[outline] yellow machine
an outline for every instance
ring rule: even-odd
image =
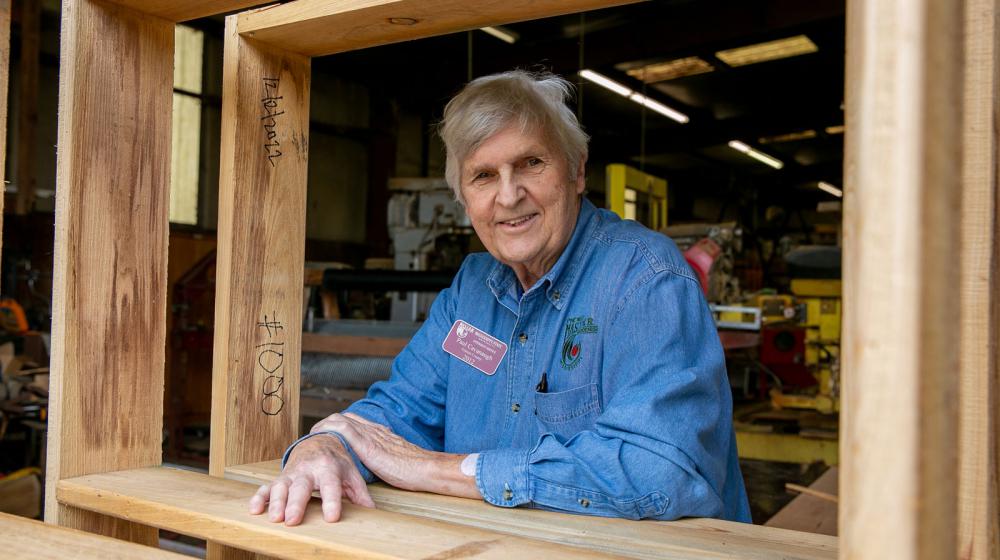
[[[606,207],[624,219],[629,219],[637,221],[656,231],[667,225],[667,180],[643,172],[624,164],[609,164],[606,168]]]

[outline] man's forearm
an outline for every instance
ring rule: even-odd
[[[477,487],[475,476],[475,463],[472,463],[471,473],[467,470],[463,472],[462,463],[469,455],[434,452],[428,452],[428,459],[424,462],[421,480],[414,489],[429,492],[446,495],[478,499],[483,499]]]

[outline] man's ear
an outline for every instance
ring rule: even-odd
[[[581,194],[585,191],[586,181],[585,170],[586,168],[587,156],[583,155],[580,159],[577,171],[576,169],[575,189],[577,194]]]

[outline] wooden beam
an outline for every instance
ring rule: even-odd
[[[23,0],[21,4],[20,19],[19,92],[17,139],[17,155],[16,176],[17,194],[14,212],[18,215],[24,215],[33,211],[37,179],[36,168],[36,143],[38,123],[38,103],[39,55],[41,12],[40,0]]]
[[[233,12],[246,9],[255,6],[274,2],[274,0],[139,0],[110,0],[116,3],[146,14],[176,22],[191,20],[229,12]]]
[[[91,473],[159,464],[161,459],[166,300],[169,172],[170,166],[174,24],[95,0],[66,0],[62,9],[55,243],[46,520],[154,545],[158,534],[152,529],[57,505],[54,490],[59,480]]]
[[[591,517],[527,509],[498,508],[481,501],[400,490],[381,484],[369,485],[369,490],[379,510],[416,516],[543,541],[585,548],[622,557],[653,559],[668,558],[679,560],[714,558],[772,559],[777,558],[836,558],[837,540],[831,537],[712,519],[688,519],[672,522],[643,521],[639,523],[629,520]],[[233,467],[227,470],[227,478],[258,484],[271,481],[280,472],[279,463],[274,461]]]
[[[318,559],[338,557],[383,559],[387,558],[442,559],[474,556],[478,558],[610,558],[604,554],[569,546],[564,546],[385,511],[346,504],[342,519],[337,523],[324,523],[318,499],[310,502],[302,526],[290,527],[270,522],[265,515],[253,516],[247,512],[247,497],[255,491],[257,485],[212,477],[192,472],[165,468],[149,468],[86,476],[60,482],[57,490],[59,500],[98,512],[130,519],[178,532],[281,558]]]
[[[68,558],[83,560],[100,560],[110,558],[121,560],[182,560],[189,557],[166,551],[50,524],[0,512],[0,534],[4,534],[4,547],[6,558],[31,558],[37,560],[62,560]]]
[[[389,338],[343,335],[331,335],[312,333],[302,333],[302,352],[329,353],[351,355],[395,357],[409,343],[409,339],[399,338]]]
[[[961,186],[962,32],[964,2],[940,2],[936,0],[848,0],[844,239],[844,309],[841,494],[841,559],[925,559],[954,557],[956,544],[957,436],[959,313],[955,289],[959,281],[958,227]]]
[[[355,0],[339,2],[324,0],[296,0],[287,3],[240,14],[238,27],[240,33],[283,49],[311,56],[319,56],[496,25],[543,18],[632,3],[637,0],[512,0],[505,2],[490,0]]]
[[[299,380],[304,262],[310,63],[309,58],[264,46],[236,34],[235,16],[228,17],[226,27],[218,240],[210,472],[220,477],[227,466],[279,457],[287,445],[298,436]]]
[[[11,0],[0,0],[0,255],[2,255],[3,227],[3,216],[5,192],[5,168],[8,106],[7,108],[9,77],[9,63],[11,20]]]
[[[961,321],[959,478],[958,557],[962,559],[994,559],[1000,557],[1000,492],[997,432],[1000,425],[1000,380],[998,376],[998,341],[1000,337],[1000,253],[998,221],[998,164],[998,137],[1000,109],[998,53],[1000,4],[997,0],[967,0],[965,20],[965,58],[963,144],[960,292]]]

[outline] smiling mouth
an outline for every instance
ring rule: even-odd
[[[538,215],[536,213],[523,216],[513,219],[499,222],[499,225],[510,228],[516,228],[525,225]]]

